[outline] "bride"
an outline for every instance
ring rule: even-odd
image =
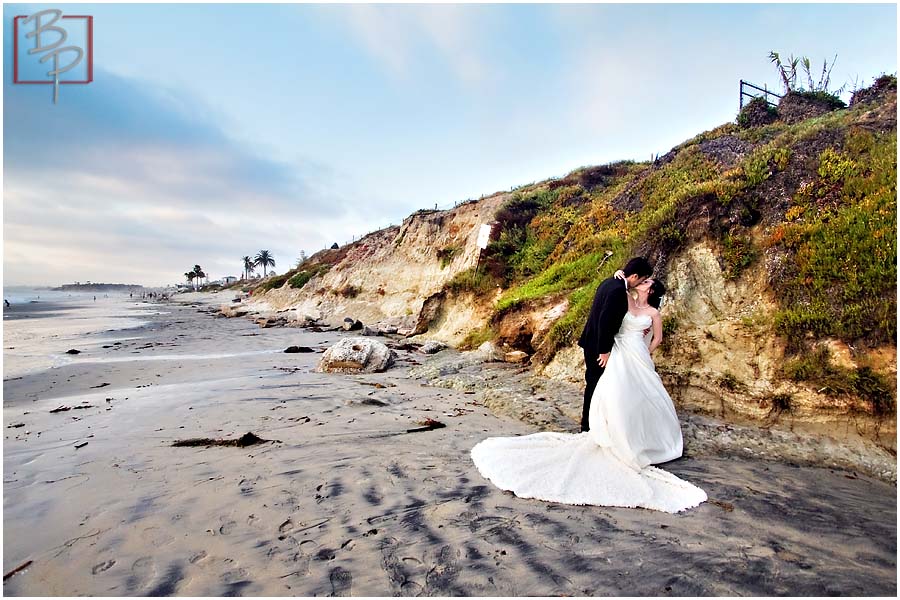
[[[650,279],[634,287],[636,297],[628,294],[629,309],[616,336],[606,369],[593,395],[589,413],[590,431],[577,434],[544,432],[524,436],[488,438],[472,448],[471,456],[480,473],[501,489],[512,491],[519,497],[580,505],[640,507],[674,513],[696,506],[708,498],[703,490],[651,465],[670,461],[682,456],[683,443],[680,426],[672,401],[656,372],[651,356],[662,340],[662,324],[658,308],[665,289],[661,282]]]

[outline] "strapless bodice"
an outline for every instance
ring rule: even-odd
[[[652,318],[648,315],[640,315],[636,316],[629,312],[627,312],[622,322],[618,335],[639,334],[642,338],[644,330],[652,326]]]

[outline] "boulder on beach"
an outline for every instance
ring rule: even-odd
[[[323,325],[319,318],[306,314],[304,314],[296,317],[295,323],[300,327],[308,328],[317,327]]]
[[[522,351],[509,351],[504,356],[504,361],[510,363],[517,363],[519,364],[527,362],[529,360],[529,356],[526,352]]]
[[[283,352],[286,353],[308,353],[315,352],[315,350],[309,347],[303,346],[297,346],[293,345],[286,348]]]
[[[483,360],[487,362],[503,362],[505,359],[505,353],[498,348],[492,341],[486,341],[477,348],[476,352],[483,357]]]
[[[226,316],[224,317],[232,318],[244,316],[250,313],[250,309],[246,306],[234,307],[226,305],[220,308],[220,314]]]
[[[343,320],[342,328],[346,331],[362,330],[363,324],[358,320],[348,317]]]
[[[357,337],[351,337],[340,341],[326,350],[316,368],[316,372],[349,373],[370,373],[386,371],[393,364],[397,354],[381,342],[369,338]]]
[[[389,323],[380,322],[373,325],[372,328],[378,335],[383,335],[396,334],[398,331],[398,327]]]
[[[434,340],[429,340],[422,345],[419,349],[419,352],[426,354],[434,354],[443,350],[448,347],[445,343]]]
[[[287,318],[280,316],[275,317],[263,317],[256,320],[256,323],[262,328],[270,328],[280,326],[287,326]]]

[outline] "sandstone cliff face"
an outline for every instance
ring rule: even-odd
[[[292,310],[298,320],[308,316],[336,325],[346,317],[356,318],[367,324],[389,321],[401,326],[414,327],[428,298],[441,291],[444,285],[459,273],[475,266],[480,251],[476,241],[482,224],[491,223],[497,210],[509,196],[501,193],[445,211],[420,211],[407,218],[401,225],[376,232],[350,246],[345,256],[326,273],[311,279],[301,289],[292,289],[289,284],[254,298],[255,309],[274,311]],[[441,333],[433,337],[455,342],[468,332],[471,321],[478,318],[478,308],[459,305],[443,317]]]
[[[668,337],[654,357],[659,372],[678,407],[734,421],[776,428],[801,428],[840,437],[862,436],[896,452],[895,391],[876,390],[884,401],[867,399],[814,383],[790,380],[784,365],[797,356],[785,346],[789,340],[775,332],[775,316],[789,303],[802,307],[805,300],[774,292],[772,274],[784,271],[787,253],[777,254],[776,228],[787,221],[798,222],[823,210],[840,208],[836,174],[824,168],[824,151],[845,148],[848,129],[889,135],[896,130],[896,96],[893,92],[849,114],[852,119],[811,122],[791,131],[782,124],[750,136],[728,128],[675,149],[654,163],[636,168],[625,163],[576,171],[565,178],[525,187],[531,189],[560,189],[544,209],[558,218],[557,222],[541,214],[529,222],[534,239],[552,239],[557,250],[584,246],[584,254],[608,247],[612,263],[624,264],[628,258],[621,246],[592,236],[614,221],[635,223],[642,213],[670,215],[650,228],[636,251],[655,262],[669,290],[663,312]],[[532,217],[513,218],[540,203],[540,195],[527,198],[501,193],[445,211],[420,211],[396,226],[372,234],[329,257],[330,270],[309,280],[300,290],[287,285],[254,297],[255,310],[288,312],[299,322],[310,316],[337,325],[347,316],[371,325],[388,322],[411,333],[457,345],[471,332],[489,327],[501,351],[517,350],[529,353],[534,371],[547,379],[583,383],[584,365],[579,347],[547,344],[547,339],[569,340],[573,337],[554,337],[553,327],[562,322],[571,334],[586,288],[583,278],[561,290],[544,280],[545,291],[499,310],[497,302],[503,292],[499,285],[516,278],[495,278],[497,291],[453,292],[445,287],[454,277],[474,267],[480,252],[476,242],[481,224],[504,219],[516,226]],[[837,339],[818,337],[807,330],[802,340],[808,348],[828,347],[833,364],[855,374],[868,369],[896,381],[896,345],[856,348]],[[873,181],[856,181],[870,198],[896,196],[895,185],[880,187],[873,175],[897,172],[885,168],[886,162],[866,162],[860,151],[861,170],[872,169]],[[741,247],[759,251],[737,271]],[[675,189],[684,192],[668,213],[664,210]],[[555,254],[548,254],[543,273],[553,273]],[[883,296],[871,296],[890,308],[890,284]],[[593,263],[575,263],[583,272],[601,269]],[[724,239],[732,240],[730,268],[724,249]],[[778,137],[783,146],[774,151],[765,140]],[[740,189],[734,182],[752,177],[756,182]],[[815,181],[821,194],[803,196]],[[553,224],[567,229],[558,242]],[[622,232],[610,227],[610,237],[620,240]],[[805,201],[819,207],[806,214]],[[857,256],[868,257],[872,252],[864,248]],[[538,279],[540,268],[527,271]],[[833,278],[837,266],[825,274]]]

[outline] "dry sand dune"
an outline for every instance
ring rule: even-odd
[[[678,516],[644,510],[569,506],[520,499],[496,489],[476,472],[467,453],[483,437],[533,432],[533,427],[489,414],[475,394],[430,387],[407,377],[407,367],[428,358],[401,351],[399,364],[384,374],[350,376],[313,373],[319,354],[283,354],[289,344],[323,349],[340,335],[289,328],[260,329],[244,319],[216,319],[194,306],[171,305],[165,314],[144,316],[151,324],[119,334],[120,344],[100,342],[101,334],[83,334],[78,353],[64,365],[4,381],[4,574],[32,562],[4,580],[5,595],[380,595],[893,595],[896,590],[896,486],[848,472],[702,454],[673,462],[665,468],[707,490],[711,501]],[[194,438],[235,439],[249,431],[270,442],[246,447],[172,447],[172,442]],[[446,428],[406,433],[428,419],[441,421]]]

